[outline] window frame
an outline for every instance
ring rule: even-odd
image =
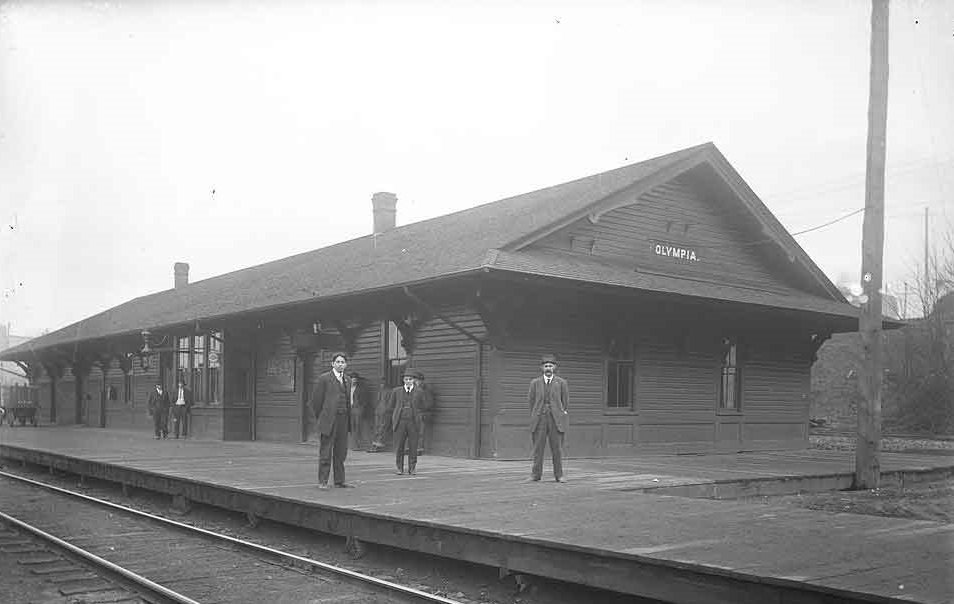
[[[743,411],[743,374],[742,349],[739,336],[723,336],[720,346],[717,410],[719,415],[741,415]],[[728,379],[732,384],[732,406],[726,406],[726,394]]]
[[[225,344],[223,332],[218,329],[209,332],[176,337],[175,364],[176,381],[182,379],[192,391],[194,402],[204,406],[221,405],[224,393],[223,369]],[[209,354],[214,351],[218,356],[214,368],[210,362]]]
[[[127,405],[132,405],[134,400],[133,389],[133,373],[131,370],[124,373],[123,383],[124,387],[123,402]]]
[[[397,325],[393,320],[387,320],[386,323],[384,355],[385,359],[385,374],[387,378],[387,386],[391,388],[399,386],[403,383],[403,371],[408,366],[410,355],[409,351],[403,346],[402,337]]]
[[[602,393],[602,405],[604,415],[638,415],[637,402],[638,368],[638,361],[634,343],[623,348],[607,352],[604,359]],[[628,389],[628,404],[620,405],[611,406],[610,397],[611,376],[615,374],[617,387],[616,392],[618,398],[620,367],[627,367],[629,372]]]

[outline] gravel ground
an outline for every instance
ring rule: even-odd
[[[923,520],[954,524],[954,480],[942,480],[933,483],[919,484],[905,488],[888,487],[868,490],[828,492],[754,498],[749,501],[769,504],[779,504],[832,513],[848,513]],[[954,456],[954,438],[934,438],[902,436],[889,436],[882,439],[882,451]],[[812,434],[810,438],[811,446],[817,449],[840,450],[855,450],[855,436],[842,434]]]
[[[344,539],[264,520],[254,527],[250,527],[244,515],[203,505],[195,504],[186,516],[170,513],[168,497],[134,489],[127,498],[115,484],[87,478],[81,490],[87,494],[155,514],[169,516],[183,522],[344,567],[383,579],[407,585],[469,604],[574,604],[580,602],[591,604],[663,604],[657,602],[540,578],[515,575],[500,577],[497,569],[453,560],[368,544],[364,555],[356,560],[345,548]],[[6,471],[72,489],[77,487],[76,476],[61,474],[51,477],[44,469],[34,468],[5,467]],[[7,604],[2,595],[3,583],[0,579],[0,604]]]
[[[881,439],[881,450],[893,452],[915,452],[940,451],[950,451],[954,456],[954,437],[934,437],[886,436]],[[856,437],[852,435],[840,434],[811,434],[809,438],[812,448],[832,450],[854,450]]]

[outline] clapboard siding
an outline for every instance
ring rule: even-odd
[[[636,378],[633,409],[608,409],[605,405],[605,336],[600,336],[598,312],[579,312],[587,306],[567,303],[565,307],[575,309],[559,314],[548,308],[543,309],[554,328],[550,337],[544,338],[521,332],[506,350],[489,351],[485,365],[487,413],[493,413],[493,439],[487,440],[492,449],[481,453],[507,459],[528,457],[530,444],[526,395],[529,381],[539,373],[540,354],[555,351],[560,361],[558,373],[569,381],[570,393],[570,429],[566,437],[566,452],[571,455],[627,455],[644,451],[695,452],[797,447],[806,432],[809,369],[806,350],[797,334],[773,334],[761,338],[747,333],[744,323],[723,323],[715,327],[689,316],[673,323],[640,320],[620,322],[620,331],[612,334],[618,341],[632,341]],[[742,377],[742,410],[719,412],[722,334],[737,334],[746,344],[740,365]]]
[[[702,191],[687,178],[678,178],[641,195],[633,204],[609,211],[594,224],[587,219],[582,219],[543,239],[534,246],[565,251],[573,249],[573,238],[593,241],[592,250],[583,251],[597,257],[629,264],[642,270],[730,283],[785,293],[797,292],[760,254],[760,247],[751,243],[766,238],[759,230],[752,231],[751,219],[748,225],[741,211],[731,209]],[[666,242],[694,250],[700,258],[698,262],[684,262],[657,255],[652,250],[652,242]]]
[[[110,365],[106,375],[107,387],[115,388],[116,400],[107,400],[107,427],[112,427],[128,429],[148,429],[152,424],[145,405],[145,401],[140,401],[140,405],[136,405],[135,390],[136,377],[132,376],[133,386],[132,398],[127,404],[125,389],[125,375],[118,361],[114,360]]]
[[[744,421],[741,427],[741,438],[747,449],[772,449],[798,447],[807,445],[808,430],[811,360],[806,346],[799,345],[805,340],[794,335],[776,337],[750,340],[745,350],[742,379],[742,398]]]
[[[53,390],[54,388],[53,381],[50,375],[43,371],[36,379],[34,384],[37,388],[38,420],[43,423],[52,423],[51,410],[55,402],[53,399]]]
[[[100,427],[103,416],[103,376],[101,371],[97,368],[92,368],[83,383],[84,389],[83,402],[85,413],[85,425],[92,427]]]
[[[290,335],[275,333],[262,334],[257,351],[256,376],[256,399],[255,434],[257,439],[262,440],[297,442],[300,438],[302,413],[301,402],[301,378],[298,374],[298,363]],[[292,389],[287,390],[283,388],[275,389],[270,384],[266,374],[269,359],[284,361],[291,361],[296,373]]]
[[[67,425],[74,424],[76,420],[75,414],[76,404],[76,400],[75,379],[69,366],[63,369],[62,374],[56,383],[55,392],[57,411],[57,424],[62,425]]]
[[[363,327],[356,337],[355,344],[355,349],[348,362],[348,371],[356,371],[360,374],[362,383],[369,393],[372,401],[375,399],[382,374],[383,366],[381,355],[382,322],[374,322]],[[330,369],[330,359],[328,365],[321,370],[326,371]]]
[[[541,374],[540,359],[543,354],[555,354],[558,358],[557,374],[567,380],[570,392],[569,403],[571,429],[567,434],[565,445],[568,451],[575,455],[593,455],[594,434],[602,431],[604,376],[605,365],[596,329],[588,317],[579,316],[553,322],[554,328],[547,332],[546,337],[526,338],[506,350],[494,351],[493,374],[486,378],[498,384],[491,389],[496,411],[493,425],[494,437],[493,456],[502,459],[526,458],[530,453],[529,410],[527,397],[530,381]]]
[[[431,317],[417,331],[409,362],[416,369],[423,372],[434,399],[434,405],[429,415],[425,441],[429,452],[464,457],[469,456],[474,447],[478,378],[477,374],[478,344],[438,317]],[[476,313],[462,306],[452,306],[441,309],[441,315],[478,339],[486,334],[482,320]]]
[[[359,384],[365,391],[366,406],[362,415],[358,420],[363,424],[360,428],[360,432],[365,438],[369,439],[373,429],[374,421],[374,408],[379,392],[383,370],[383,362],[381,357],[382,335],[383,322],[375,321],[363,327],[357,335],[355,342],[355,350],[349,359],[348,371],[356,371],[360,376]],[[311,410],[305,410],[307,423],[313,421],[308,416]],[[352,430],[359,430],[359,426],[352,426]],[[331,367],[327,366],[323,370],[327,370]],[[362,445],[370,445],[368,441]]]

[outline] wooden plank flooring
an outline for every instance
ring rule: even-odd
[[[345,508],[372,516],[396,519],[513,541],[540,543],[638,564],[665,563],[750,579],[810,584],[818,589],[847,590],[872,601],[954,602],[954,525],[805,510],[731,500],[720,501],[642,493],[632,489],[716,481],[744,481],[772,477],[850,473],[854,457],[848,452],[814,450],[726,455],[646,456],[630,459],[570,459],[566,465],[570,483],[527,483],[529,463],[454,459],[429,456],[420,457],[417,477],[395,476],[393,454],[352,452],[346,464],[348,480],[356,489],[316,490],[317,457],[315,445],[153,439],[148,433],[72,427],[10,428],[0,428],[0,445],[19,446],[249,491],[303,503]],[[883,471],[941,469],[954,467],[954,457],[883,453]]]

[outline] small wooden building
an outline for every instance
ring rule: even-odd
[[[373,196],[374,234],[190,284],[187,265],[177,264],[175,288],[133,300],[0,354],[0,359],[20,361],[39,389],[44,421],[108,428],[150,428],[144,404],[156,379],[171,387],[177,375],[185,376],[195,392],[194,434],[206,438],[295,442],[315,439],[306,401],[312,379],[330,366],[330,352],[342,348],[374,394],[382,383],[395,384],[408,363],[424,372],[436,399],[426,439],[431,453],[465,457],[518,458],[529,455],[527,389],[544,353],[557,354],[560,374],[570,382],[570,426],[566,442],[569,456],[624,456],[646,451],[703,452],[806,447],[809,416],[810,368],[819,345],[834,332],[857,331],[859,316],[710,142],[629,166],[413,224],[395,228],[396,196],[385,192]]]

